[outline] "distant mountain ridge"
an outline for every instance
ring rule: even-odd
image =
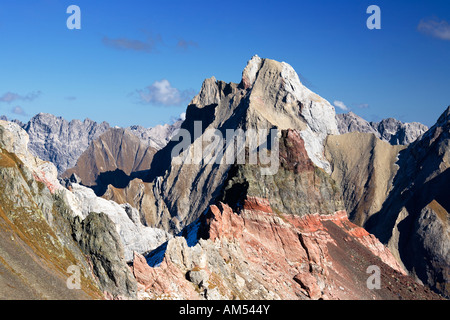
[[[110,128],[98,138],[92,141],[89,146],[81,155],[78,159],[76,165],[60,175],[61,178],[69,178],[74,173],[80,178],[83,185],[93,188],[98,195],[102,195],[109,184],[125,187],[134,175],[147,171],[150,167],[153,156],[158,150],[148,145],[127,129],[115,128]]]
[[[10,120],[23,128],[28,134],[30,138],[29,147],[31,153],[36,156],[44,160],[54,163],[57,168],[59,174],[75,166],[78,159],[81,155],[88,147],[92,141],[98,138],[112,127],[106,122],[98,123],[87,118],[83,121],[77,120],[68,121],[61,117],[58,117],[51,114],[39,113],[32,118],[26,124],[18,120]],[[152,128],[145,128],[141,126],[132,126],[125,128],[139,138],[144,144],[158,150],[165,146],[170,139],[177,131],[180,127],[183,120],[179,119],[171,124],[159,125]],[[6,116],[1,116],[1,120],[8,120]]]
[[[417,138],[428,130],[428,127],[418,122],[404,123],[393,118],[384,119],[379,122],[370,122],[352,112],[349,112],[345,114],[336,114],[336,118],[338,123],[338,127],[340,134],[355,132],[372,133],[378,138],[388,142],[393,145],[406,145],[414,142]]]

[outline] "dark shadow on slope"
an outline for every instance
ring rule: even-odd
[[[416,165],[408,161],[410,157],[409,149],[401,150],[398,156],[399,159],[396,164],[399,165],[399,169],[393,181],[394,188],[391,190],[380,211],[376,212],[372,216],[368,218],[364,226],[367,231],[375,235],[382,243],[386,244],[392,236],[392,232],[401,209],[409,200],[412,196],[413,192],[411,189],[412,178],[410,178],[410,173],[414,171]]]
[[[153,268],[155,267],[159,267],[164,259],[165,253],[167,249],[168,242],[166,242],[161,245],[146,255],[144,255],[148,265]]]
[[[171,162],[173,148],[179,144],[182,143],[188,146],[198,137],[194,137],[194,121],[202,121],[202,135],[205,130],[215,119],[215,110],[218,104],[213,104],[200,108],[192,104],[187,107],[186,114],[186,118],[190,121],[184,121],[179,130],[187,130],[191,135],[191,141],[183,141],[181,133],[176,134],[163,149],[159,150],[154,156],[148,174],[143,178],[144,182],[152,182],[156,177],[164,175],[165,171],[169,169]]]
[[[436,258],[433,253],[426,250],[423,243],[423,239],[420,238],[417,233],[419,226],[418,222],[422,209],[435,199],[448,213],[450,209],[449,188],[448,183],[450,180],[450,168],[435,178],[429,181],[422,186],[417,188],[417,190],[405,206],[409,214],[407,217],[398,224],[398,229],[400,234],[399,243],[399,251],[401,259],[407,269],[411,271],[414,270],[419,279],[426,283],[430,270],[437,270],[432,264]],[[444,275],[438,270],[437,274],[434,274],[437,282],[444,283]]]
[[[239,165],[233,165],[229,171],[221,193],[220,201],[228,205],[232,208],[234,212],[239,212],[239,210],[247,196],[249,187],[249,183],[244,178],[238,177]]]
[[[95,191],[96,195],[100,197],[104,195],[109,185],[113,186],[113,187],[121,189],[126,188],[131,181],[137,178],[141,179],[148,174],[148,170],[139,171],[137,172],[133,172],[128,176],[123,170],[117,169],[116,170],[104,172],[100,173],[96,179],[96,184],[90,187]]]

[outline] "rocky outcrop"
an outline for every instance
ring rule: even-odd
[[[90,213],[83,221],[78,216],[73,223],[73,234],[76,241],[78,242],[83,253],[90,257],[93,269],[103,291],[106,292],[106,296],[116,299],[135,299],[137,296],[137,284],[124,259],[124,251],[120,237],[115,228],[115,225],[105,213]]]
[[[345,212],[323,215],[318,214],[299,216],[274,213],[266,199],[248,198],[239,214],[223,203],[211,206],[207,213],[186,230],[184,237],[176,237],[147,257],[135,256],[132,269],[139,284],[139,296],[144,299],[292,299],[438,299],[439,297],[406,275],[390,252],[372,235],[348,221]],[[380,267],[380,289],[370,289],[367,284],[370,274],[366,272],[369,266]],[[193,239],[199,239],[194,243],[189,241]]]
[[[93,188],[100,197],[106,190],[107,186],[111,184],[116,187],[124,187],[135,177],[149,170],[152,159],[157,150],[144,144],[140,139],[125,129],[111,128],[96,139],[92,141],[87,149],[81,155],[78,159],[75,167],[68,170],[61,175],[62,178],[69,178],[72,174],[76,174],[80,179],[82,184]]]
[[[92,189],[73,183],[70,192],[65,192],[63,195],[65,201],[69,206],[73,215],[84,219],[88,217],[90,213],[94,212],[107,214],[108,218],[113,222],[119,235],[124,248],[124,257],[125,261],[131,261],[133,257],[133,252],[144,253],[151,251],[170,238],[168,234],[162,230],[145,226],[142,222],[143,220],[138,211],[127,203],[120,205],[114,202],[96,196]]]
[[[276,173],[269,175],[262,175],[259,165],[246,164],[242,165],[234,165],[228,173],[222,196],[218,198],[236,209],[240,208],[248,194],[256,197],[269,199],[271,206],[275,212],[283,212],[299,216],[318,213],[329,214],[345,209],[339,188],[326,172],[315,166],[308,156],[300,130],[282,130],[279,142],[279,161],[280,165]]]
[[[156,207],[154,215],[156,226],[175,233],[199,217],[214,201],[221,191],[228,172],[234,162],[219,161],[220,151],[207,161],[196,163],[180,161],[180,156],[192,155],[196,156],[199,149],[203,150],[211,145],[211,137],[206,133],[208,129],[215,130],[225,137],[228,129],[235,130],[240,129],[245,131],[277,128],[281,130],[290,128],[297,129],[304,143],[304,147],[313,164],[326,172],[331,170],[323,154],[323,143],[327,134],[338,134],[334,108],[327,101],[303,86],[293,68],[287,64],[255,56],[249,62],[243,72],[241,84],[218,81],[213,77],[204,81],[201,91],[191,102],[186,111],[186,119],[181,126],[180,131],[167,146],[154,155],[149,175],[143,179],[143,183],[150,183],[149,187],[142,184],[141,190],[151,189],[153,193],[152,200]],[[180,154],[172,155],[182,140],[186,145]],[[255,147],[266,145],[270,149],[267,139],[263,138]],[[113,201],[119,192],[108,192]]]
[[[114,202],[124,204],[130,204],[132,207],[137,209],[143,225],[150,226],[154,226],[158,225],[161,219],[158,215],[155,204],[156,200],[154,194],[154,184],[145,182],[141,179],[135,178],[124,188],[117,188],[111,185],[109,185],[107,190],[102,197],[106,199],[112,199]]]
[[[379,122],[369,122],[358,116],[352,112],[345,114],[337,114],[336,117],[340,134],[355,132],[373,133],[378,138],[388,142],[393,145],[406,145],[414,142],[417,138],[428,130],[428,127],[418,122],[404,123],[398,120],[392,118],[384,119]]]

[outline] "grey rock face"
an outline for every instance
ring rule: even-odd
[[[72,182],[71,192],[64,192],[64,199],[73,212],[73,216],[78,216],[82,219],[88,217],[91,212],[100,212],[105,213],[114,224],[122,242],[123,246],[125,261],[130,261],[133,256],[133,252],[144,253],[152,250],[168,239],[167,234],[159,229],[147,227],[142,224],[140,219],[139,212],[127,204],[120,205],[114,202],[96,196],[92,189],[73,183]]]
[[[434,200],[421,210],[419,218],[415,222],[414,226],[415,232],[411,240],[411,244],[410,248],[412,257],[415,257],[415,272],[418,273],[420,278],[425,280],[426,283],[437,291],[449,295],[448,288],[450,281],[448,270],[444,266],[450,266],[450,235],[449,231],[450,215],[437,201]]]
[[[32,118],[24,127],[30,138],[29,147],[30,151],[36,156],[44,160],[54,163],[60,173],[71,167],[75,166],[77,160],[84,150],[86,150],[90,142],[98,137],[110,127],[108,123],[104,122],[100,124],[94,121],[87,119],[83,121],[77,120],[68,121],[62,118],[49,114],[40,113]]]
[[[74,167],[81,154],[87,149],[91,142],[110,129],[110,125],[106,122],[98,123],[89,119],[83,121],[77,120],[68,121],[62,118],[50,114],[40,113],[32,118],[27,124],[23,124],[19,121],[13,120],[23,128],[30,136],[29,148],[32,154],[46,161],[52,162],[57,168],[59,175],[68,169]],[[139,126],[132,126],[126,129],[136,136],[147,146],[153,147],[158,150],[165,146],[170,139],[177,132],[183,120],[179,119],[172,124],[159,125],[153,128],[146,128]]]
[[[136,136],[143,142],[147,145],[158,150],[162,149],[179,130],[184,120],[183,119],[179,119],[172,124],[159,125],[152,128],[145,128],[141,126],[137,125],[128,127],[128,130]]]
[[[77,217],[73,227],[74,237],[79,244],[83,252],[90,257],[93,267],[95,273],[103,290],[113,295],[114,298],[136,298],[137,288],[137,284],[124,259],[124,249],[122,245],[120,237],[116,230],[113,222],[103,213],[91,213],[82,221]]]
[[[354,132],[373,133],[380,139],[388,142],[393,145],[406,145],[414,142],[417,138],[428,130],[428,127],[418,122],[404,123],[398,120],[391,118],[385,119],[379,122],[369,122],[353,113],[352,111],[346,114],[337,114],[336,117],[340,134]]]

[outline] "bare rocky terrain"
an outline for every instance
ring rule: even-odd
[[[89,121],[70,121],[40,113],[27,124],[0,120],[0,299],[256,299],[260,300],[289,299],[439,300],[449,298],[450,243],[448,182],[450,119],[450,106],[430,129],[418,124],[406,124],[390,119],[376,123],[368,123],[353,114],[339,117],[330,103],[304,86],[290,64],[254,56],[246,63],[240,83],[228,83],[211,78],[205,80],[200,91],[187,106],[186,118],[170,125],[146,129],[136,126],[123,129]],[[226,162],[227,145],[214,145],[211,132],[233,141],[240,137],[226,137],[227,131],[266,129],[260,140],[254,139],[235,153],[245,156],[243,161]],[[80,266],[82,290],[73,291],[67,287],[68,267]],[[379,270],[379,288],[375,289],[368,284],[373,269]],[[215,150],[210,153],[200,153],[200,162],[195,162],[198,150]],[[256,161],[250,161],[250,156],[257,154]]]
[[[52,162],[57,168],[59,174],[64,173],[68,169],[75,167],[77,161],[82,154],[89,146],[91,142],[97,139],[104,133],[110,129],[114,129],[106,122],[98,123],[89,119],[82,121],[76,119],[69,121],[63,118],[44,113],[39,113],[33,117],[27,123],[23,123],[17,120],[10,120],[23,128],[29,134],[29,148],[31,153],[43,160]],[[145,128],[141,126],[131,126],[125,129],[134,135],[139,138],[142,143],[148,147],[158,150],[165,146],[181,125],[183,119],[179,119],[171,124],[159,125],[152,128]],[[8,120],[4,115],[1,120]]]
[[[80,180],[79,182],[94,189],[97,194],[101,195],[105,192],[108,185],[112,185],[118,187],[125,187],[134,176],[143,175],[150,167],[153,157],[157,150],[149,146],[143,142],[136,136],[126,129],[110,128],[96,139],[91,142],[89,146],[81,155],[78,159],[76,165],[61,174],[61,178],[68,178],[75,174]]]
[[[365,228],[383,242],[410,273],[441,294],[449,296],[449,275],[450,257],[449,242],[450,238],[449,217],[448,188],[445,184],[449,160],[448,156],[449,108],[447,108],[435,125],[408,146],[392,146],[377,139],[373,133],[354,133],[337,136],[330,136],[327,141],[326,151],[333,167],[332,176],[343,190],[343,196],[352,221]]]
[[[428,127],[418,122],[404,123],[398,120],[391,118],[384,119],[379,122],[369,122],[352,112],[344,114],[336,114],[336,118],[338,122],[338,127],[341,134],[356,132],[373,133],[376,137],[393,145],[406,145],[414,142],[417,138],[428,130]]]

